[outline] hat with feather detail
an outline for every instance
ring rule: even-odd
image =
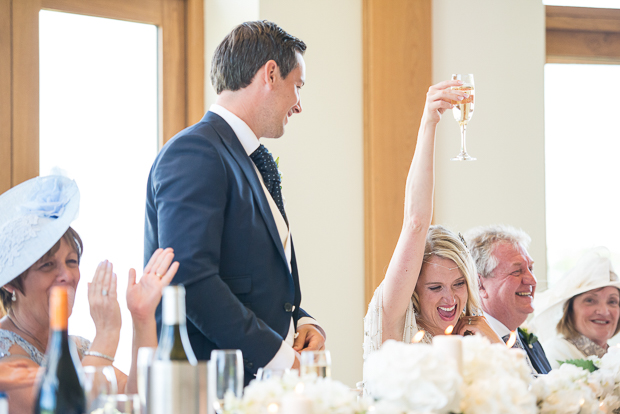
[[[68,229],[71,223],[78,215],[80,195],[76,182],[64,176],[54,175],[42,177],[36,177],[20,184],[0,195],[0,286],[7,284],[26,270],[35,263],[56,244]]]

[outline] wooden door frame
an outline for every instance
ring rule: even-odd
[[[204,113],[204,0],[90,0],[86,2],[82,0],[0,0],[0,193],[39,174],[39,11],[43,9],[61,11],[158,25],[159,45],[159,138],[160,146],[180,130],[200,119]]]
[[[375,289],[381,283],[399,237],[403,222],[405,182],[416,145],[417,135],[428,89],[432,82],[432,0],[395,0],[388,2],[381,0],[363,0],[364,130],[365,264],[365,293],[366,303],[370,302]]]

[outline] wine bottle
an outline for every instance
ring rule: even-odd
[[[86,414],[86,398],[83,386],[84,382],[84,375],[75,344],[68,336],[68,293],[66,288],[56,286],[51,289],[50,302],[50,335],[46,355],[46,363],[36,385],[35,414]]]
[[[156,360],[182,361],[187,361],[192,365],[196,365],[197,361],[192,349],[187,333],[186,320],[185,295],[185,288],[181,285],[176,286],[168,286],[164,288],[163,293],[162,318],[162,326],[160,338],[155,357]]]

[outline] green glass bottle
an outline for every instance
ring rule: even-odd
[[[192,349],[187,333],[186,322],[185,290],[182,285],[165,287],[163,291],[162,318],[162,328],[158,346],[155,357],[156,360],[182,361],[187,361],[192,365],[196,365],[197,361]]]

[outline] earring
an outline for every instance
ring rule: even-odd
[[[14,289],[13,291],[12,293],[12,297],[11,300],[14,302],[18,301],[17,300],[16,294]]]

